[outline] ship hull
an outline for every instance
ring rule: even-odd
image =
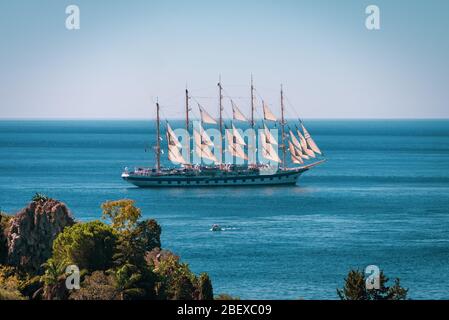
[[[308,169],[297,170],[282,171],[269,175],[241,175],[243,174],[235,175],[211,176],[204,175],[192,176],[177,175],[155,176],[136,175],[128,174],[123,174],[122,178],[126,181],[138,187],[145,188],[180,187],[207,187],[218,186],[222,187],[229,186],[252,186],[275,185],[295,185],[299,176]]]

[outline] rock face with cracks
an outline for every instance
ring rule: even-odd
[[[65,204],[53,199],[39,200],[33,201],[19,212],[11,219],[7,234],[7,264],[15,266],[27,272],[39,273],[42,269],[42,265],[52,254],[52,245],[55,238],[66,227],[74,224],[74,219]]]

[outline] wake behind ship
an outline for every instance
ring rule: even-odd
[[[165,121],[165,133],[169,160],[179,166],[167,168],[161,167],[161,157],[164,153],[161,144],[163,140],[161,136],[160,109],[159,102],[156,103],[156,144],[154,148],[156,155],[156,164],[154,168],[136,168],[130,172],[127,168],[122,174],[122,179],[138,187],[186,187],[209,186],[248,186],[275,185],[296,185],[299,176],[304,172],[325,161],[322,153],[300,119],[298,124],[291,125],[286,122],[284,116],[284,93],[281,85],[280,99],[281,119],[277,118],[262,99],[263,119],[261,123],[256,123],[254,115],[256,107],[253,82],[251,78],[251,115],[250,120],[245,116],[234,101],[228,96],[232,110],[232,120],[227,125],[223,119],[223,88],[220,80],[218,84],[219,120],[214,119],[196,100],[186,89],[185,94],[185,105],[186,119],[184,132],[180,137],[171,127],[168,121]],[[189,102],[194,98],[198,105],[201,120],[196,122],[191,130],[191,122],[189,118],[190,107]],[[205,125],[212,125],[218,128],[218,138],[211,138]],[[242,129],[237,129],[236,123],[246,123],[249,127],[242,136]],[[281,130],[279,139],[276,129],[269,129],[269,123],[279,124]],[[277,148],[281,148],[282,159],[278,156]],[[285,159],[288,152],[290,156],[289,164]],[[193,130],[193,140],[189,137]],[[305,162],[314,159],[309,165]],[[183,144],[178,140],[182,137]]]

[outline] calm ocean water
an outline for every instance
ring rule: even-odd
[[[206,271],[211,275],[216,293],[224,292],[244,298],[307,299],[337,299],[336,288],[342,286],[344,278],[350,268],[376,264],[391,277],[399,277],[413,299],[449,299],[449,282],[447,275],[449,268],[449,120],[403,121],[381,120],[341,121],[307,121],[308,127],[317,142],[326,153],[328,162],[304,174],[296,187],[275,187],[176,189],[138,189],[122,181],[119,176],[124,166],[149,166],[153,164],[153,152],[145,152],[154,140],[154,125],[149,121],[0,121],[0,206],[2,210],[12,213],[25,206],[35,192],[42,192],[67,203],[76,218],[84,221],[100,218],[100,205],[103,201],[122,198],[134,198],[146,217],[155,217],[163,227],[163,246],[179,254],[195,272]],[[210,232],[209,228],[215,222],[227,228],[222,232]]]

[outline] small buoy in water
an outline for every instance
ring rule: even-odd
[[[222,231],[222,228],[217,224],[213,224],[211,229],[209,230],[214,231]]]

